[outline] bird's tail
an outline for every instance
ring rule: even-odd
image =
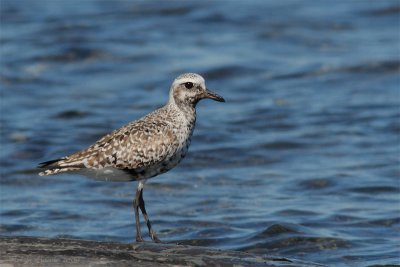
[[[76,165],[78,164],[69,163],[65,162],[65,158],[59,158],[61,159],[52,160],[40,163],[37,167],[44,170],[38,174],[41,176],[44,176],[56,174],[63,172],[79,170],[82,166]]]

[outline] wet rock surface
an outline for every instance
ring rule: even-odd
[[[68,239],[54,239],[30,237],[0,237],[0,264],[3,266],[128,266],[230,266],[324,266],[317,264],[270,256],[258,256],[244,252],[230,251],[182,245],[167,244],[143,243],[127,244]]]

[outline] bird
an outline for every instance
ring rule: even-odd
[[[38,175],[43,176],[65,173],[77,173],[97,179],[108,181],[137,181],[136,193],[132,203],[135,215],[136,237],[136,242],[144,242],[140,227],[139,208],[147,226],[150,238],[155,242],[161,242],[152,226],[148,215],[146,211],[143,196],[143,191],[146,180],[168,171],[177,165],[187,155],[196,121],[196,104],[203,99],[210,99],[220,102],[225,102],[224,98],[206,87],[205,80],[201,75],[194,73],[184,73],[175,78],[169,90],[169,98],[166,104],[143,117],[127,124],[109,133],[87,148],[67,156],[41,163],[37,166],[42,170]]]

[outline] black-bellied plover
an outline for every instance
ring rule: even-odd
[[[51,175],[66,172],[77,172],[100,179],[108,180],[139,181],[133,203],[135,213],[136,233],[136,241],[143,241],[140,228],[139,213],[140,208],[148,228],[149,234],[153,241],[159,242],[155,232],[152,227],[146,211],[143,196],[143,188],[146,180],[165,172],[176,166],[185,156],[189,147],[196,120],[196,104],[202,99],[208,98],[221,102],[225,102],[224,98],[213,92],[209,91],[206,87],[204,78],[198,74],[192,73],[187,73],[179,76],[174,80],[170,89],[169,100],[167,104],[138,120],[132,122],[108,134],[86,149],[62,158],[41,163],[38,167],[44,169],[39,175]]]

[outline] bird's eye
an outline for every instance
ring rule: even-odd
[[[188,82],[184,83],[184,84],[187,89],[189,89],[193,88],[193,83],[191,82]]]

